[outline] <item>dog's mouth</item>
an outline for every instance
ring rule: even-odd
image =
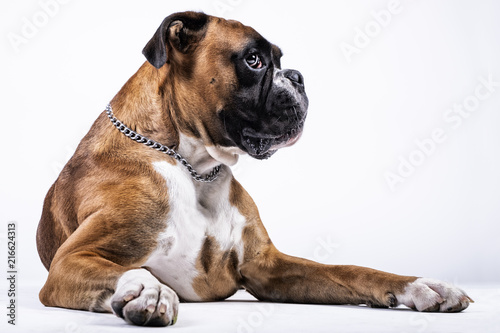
[[[243,129],[242,134],[242,144],[249,155],[257,159],[266,159],[273,155],[278,149],[291,146],[298,141],[302,134],[303,126],[303,121],[301,123],[285,132],[284,134],[276,134],[260,133],[249,127]]]

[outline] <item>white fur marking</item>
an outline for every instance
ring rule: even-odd
[[[239,148],[235,147],[208,146],[206,149],[211,156],[220,163],[230,166],[232,166],[236,164],[239,158],[239,155],[245,155],[246,153]]]
[[[448,283],[433,279],[425,278],[419,278],[407,286],[403,294],[396,295],[398,302],[412,308],[423,311],[437,306],[439,311],[449,311],[450,308],[457,309],[455,308],[465,309],[469,304],[470,299],[464,291]]]
[[[148,308],[152,308],[159,312],[162,307],[167,311],[163,314],[156,314],[160,316],[166,316],[169,322],[177,316],[179,300],[175,292],[167,286],[160,283],[150,272],[145,269],[133,269],[124,273],[118,280],[115,293],[110,301],[120,302],[130,297],[123,309],[126,320],[125,312],[143,312]]]
[[[166,223],[166,228],[158,237],[158,247],[150,256],[143,266],[149,268],[155,276],[175,290],[180,297],[189,301],[199,301],[200,297],[196,293],[191,284],[199,273],[196,268],[196,263],[203,244],[207,236],[212,236],[219,244],[222,251],[236,249],[240,262],[243,258],[242,242],[241,237],[245,219],[229,201],[229,190],[232,176],[228,174],[217,180],[217,184],[195,183],[181,165],[173,165],[163,161],[153,163],[154,169],[164,177],[167,185],[170,205]]]

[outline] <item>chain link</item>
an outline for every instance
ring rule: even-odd
[[[193,179],[199,182],[212,182],[217,179],[220,172],[220,165],[214,167],[212,171],[208,174],[206,176],[202,176],[198,174],[185,158],[172,149],[146,137],[134,131],[128,127],[115,117],[112,110],[111,104],[106,105],[106,112],[113,125],[121,132],[126,136],[134,141],[141,143],[158,151],[166,154],[174,158],[182,164],[188,170],[191,175]]]

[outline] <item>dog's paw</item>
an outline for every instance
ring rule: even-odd
[[[177,319],[179,300],[177,294],[169,287],[161,283],[148,271],[144,269],[135,269],[126,272],[120,278],[117,284],[116,291],[111,300],[111,305],[114,313],[128,322],[132,324],[144,326],[161,326],[174,325]]]
[[[437,280],[425,278],[419,278],[408,285],[402,294],[396,295],[398,302],[418,311],[429,312],[459,312],[467,308],[473,301],[464,291],[448,283]]]

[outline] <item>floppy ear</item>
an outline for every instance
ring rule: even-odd
[[[172,47],[183,53],[187,53],[193,45],[201,39],[205,32],[205,28],[208,21],[208,15],[197,12],[183,12],[173,14],[165,18],[151,39],[144,48],[142,53],[151,64],[158,69],[168,62],[169,58],[168,52]]]

